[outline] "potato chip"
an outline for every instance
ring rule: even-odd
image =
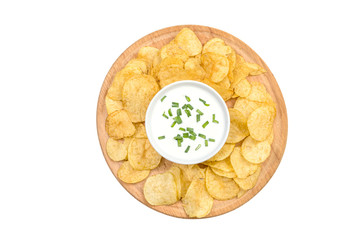
[[[225,56],[232,53],[232,51],[231,47],[227,46],[223,40],[218,38],[213,38],[208,41],[208,42],[204,44],[202,52],[202,54],[209,53],[214,53]]]
[[[259,75],[265,73],[266,71],[262,67],[255,63],[246,62],[245,64],[249,70],[249,74],[253,76]]]
[[[147,62],[142,59],[136,59],[138,58],[130,60],[126,65],[125,64],[124,70],[136,73],[140,72],[139,71],[144,74],[147,74],[149,69],[148,70]]]
[[[231,144],[225,143],[222,148],[210,159],[207,161],[220,161],[225,159],[230,155],[233,150],[235,146],[235,144]]]
[[[234,91],[238,96],[243,97],[247,97],[251,92],[251,85],[248,81],[248,80],[244,78],[245,79],[240,79],[233,84],[234,86]]]
[[[205,79],[201,81],[214,89],[214,90],[218,91],[217,92],[222,98],[225,101],[229,100],[232,96],[233,95],[233,91],[230,89],[225,88],[214,83],[206,79]]]
[[[244,58],[241,56],[237,54],[236,55],[236,60],[235,67],[233,73],[233,77],[234,81],[237,81],[241,79],[245,79],[248,75],[249,77],[249,69],[246,67]]]
[[[109,137],[113,138],[117,140],[126,137],[132,136],[135,132],[135,128],[131,121],[127,112],[127,111],[123,110],[119,110],[110,114],[106,119],[105,127],[107,134],[108,132]]]
[[[241,152],[244,158],[248,161],[252,163],[257,164],[264,162],[268,157],[270,154],[271,148],[270,144],[266,141],[259,141],[255,140],[250,136],[246,138],[242,144],[241,148]]]
[[[229,62],[227,58],[227,57],[213,53],[205,53],[207,54],[203,54],[201,58],[202,64],[203,67],[206,72],[206,77],[211,81],[216,83],[221,81],[228,75],[229,67]]]
[[[126,80],[130,78],[136,74],[140,74],[142,73],[140,69],[137,69],[136,72],[132,72],[124,69],[116,73],[116,74],[110,87],[108,90],[107,96],[113,100],[121,101],[122,99],[122,92],[123,86]]]
[[[160,51],[160,55],[161,59],[165,59],[167,57],[176,57],[180,59],[184,62],[186,62],[189,57],[189,55],[182,49],[177,45],[173,39],[170,43],[162,47]]]
[[[161,78],[159,83],[161,87],[162,88],[172,83],[183,80],[190,80],[199,81],[201,80],[199,75],[195,74],[190,73],[192,72],[183,71],[179,71],[172,76],[172,77],[162,79]]]
[[[169,172],[164,173],[155,175],[149,177],[145,182],[143,192],[144,192],[144,196],[148,203],[152,205],[169,205],[174,203],[178,201],[177,194],[177,189],[173,174]]]
[[[234,180],[240,188],[244,190],[248,190],[252,188],[256,185],[258,178],[260,174],[261,168],[261,166],[259,166],[256,171],[256,172],[246,178],[234,178]]]
[[[187,28],[183,28],[176,36],[174,40],[177,45],[186,52],[188,56],[194,56],[202,52],[202,45],[200,41],[193,31],[191,29]]]
[[[231,108],[227,110],[229,110],[230,118],[230,128],[227,140],[225,141],[228,143],[235,143],[239,142],[249,135],[249,132],[247,126],[247,122],[244,121],[244,119],[239,111],[233,108]]]
[[[123,106],[122,101],[112,100],[114,99],[112,99],[107,96],[105,98],[105,102],[106,108],[108,115],[113,112],[118,110],[122,110],[123,108]]]
[[[231,84],[229,79],[230,78],[226,77],[221,81],[216,84],[226,89],[230,88]]]
[[[188,188],[192,181],[195,177],[205,177],[204,172],[204,171],[200,169],[198,165],[184,165],[179,164],[175,165],[178,166],[181,170],[182,174],[181,175],[182,178],[181,197],[184,197],[186,193]]]
[[[148,66],[148,68],[149,70],[152,65],[154,60],[157,56],[159,53],[159,49],[153,47],[147,46],[146,47],[142,47],[138,52],[137,58],[146,61]]]
[[[273,142],[274,138],[273,127],[270,134],[267,138],[266,141],[271,145]]]
[[[142,123],[135,123],[134,125],[136,129],[135,133],[133,137],[138,138],[147,138],[146,130],[144,124]]]
[[[201,63],[199,58],[189,58],[185,64],[184,65],[184,69],[190,74],[196,75],[201,80],[203,80],[206,74],[206,73],[202,67],[201,67],[200,63]]]
[[[160,64],[162,60],[162,58],[160,56],[160,52],[158,52],[154,58],[152,64],[151,63],[150,75],[154,77],[155,79],[159,79],[158,78],[157,76],[160,68]]]
[[[247,191],[242,189],[243,188],[241,188],[237,195],[237,198],[241,198]]]
[[[211,168],[214,173],[219,176],[227,177],[228,178],[232,178],[232,179],[238,176],[236,174],[234,171],[230,172],[226,172],[222,170],[215,168]]]
[[[230,159],[228,158],[225,159],[220,161],[206,161],[201,164],[203,164],[209,166],[213,168],[216,168],[223,171],[228,172],[233,172],[234,170],[230,162]]]
[[[141,170],[141,171],[133,169],[131,165],[130,165],[128,161],[124,162],[123,162],[121,166],[119,168],[117,174],[118,178],[124,182],[129,183],[136,183],[141,181],[148,177],[148,176],[150,172],[149,170]]]
[[[263,103],[251,101],[245,98],[238,98],[235,103],[234,108],[238,110],[239,111],[241,115],[242,121],[247,122],[249,115],[256,109],[260,107],[266,105]]]
[[[247,123],[248,128],[250,133],[250,136],[254,139],[258,141],[263,141],[267,139],[267,138],[270,134],[272,130],[274,118],[275,118],[275,110],[273,107],[269,106],[264,106],[258,108],[251,113],[248,118]]]
[[[233,72],[235,68],[236,62],[236,55],[235,51],[231,48],[231,52],[227,57],[229,64],[229,71],[228,75],[229,77],[231,73],[231,78],[233,78]]]
[[[131,142],[130,143],[128,150],[128,159],[132,167],[137,170],[144,170],[148,169],[148,170],[156,168],[159,164],[161,160],[161,156],[157,153],[151,145],[148,139],[143,139],[133,138]]]
[[[235,147],[230,157],[230,161],[233,168],[238,178],[245,178],[252,174],[257,170],[258,166],[257,164],[253,164],[249,162],[245,159],[244,158],[241,153],[241,147]]]
[[[182,200],[184,209],[188,216],[191,217],[201,218],[206,216],[207,215],[208,215],[212,208],[213,204],[213,199],[207,191],[205,184],[205,179],[202,179],[196,178],[191,183],[185,196]]]
[[[181,169],[176,166],[173,166],[167,171],[173,174],[177,189],[177,199],[179,200],[181,198],[182,188]]]
[[[262,103],[267,101],[268,100],[267,91],[264,85],[263,84],[258,82],[253,81],[249,83],[251,84],[251,91],[249,95],[248,94],[247,99],[253,101],[260,102]]]
[[[240,189],[233,179],[228,178],[219,176],[214,173],[211,169],[212,168],[207,168],[206,173],[206,187],[209,194],[214,198],[218,200],[227,200],[236,197]]]
[[[127,158],[128,148],[131,138],[126,138],[118,140],[116,140],[112,138],[108,138],[106,148],[107,153],[110,158],[114,161],[121,161],[126,159]]]
[[[154,95],[159,91],[159,87],[157,83],[153,77],[149,75],[136,75],[131,78],[127,80],[124,84],[122,91],[122,96],[124,107],[128,112],[130,116],[131,122],[141,122],[145,120],[146,111],[149,104]]]

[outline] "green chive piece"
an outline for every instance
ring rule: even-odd
[[[158,138],[159,140],[164,139],[165,139],[165,136],[159,136]]]
[[[189,133],[183,133],[183,138],[189,138]]]
[[[179,107],[179,103],[175,102],[172,102],[172,107]]]
[[[190,148],[190,146],[188,145],[185,151],[185,153],[189,153],[188,152]]]
[[[165,113],[165,111],[162,116],[166,118],[166,119],[170,119],[169,118]]]
[[[196,116],[197,123],[198,122],[200,121],[200,116],[202,115],[198,114]]]
[[[186,130],[190,132],[194,131],[194,129],[192,128],[187,127]]]
[[[191,116],[191,112],[190,111],[186,109],[187,110],[184,110],[187,115],[187,117],[190,117]]]
[[[181,128],[178,129],[181,131],[187,131],[185,129],[181,127]]]
[[[209,142],[215,142],[215,139],[209,138],[209,140],[208,138]]]
[[[173,128],[177,122],[175,121],[174,121],[171,126]]]
[[[198,99],[206,106],[210,106],[210,104],[207,104],[206,101],[200,98]]]
[[[194,136],[198,136],[197,135],[195,132],[191,131],[189,133]]]
[[[194,140],[196,139],[196,136],[192,135],[193,136],[189,136],[189,139]]]
[[[181,147],[181,142],[182,141],[178,140],[177,139],[178,147]]]
[[[186,109],[188,106],[188,104],[184,104],[182,107],[182,109]]]
[[[195,148],[196,152],[201,146],[201,144],[197,144],[199,145]]]
[[[178,108],[177,111],[177,116],[181,116],[182,114],[182,112],[180,108]]]
[[[210,123],[207,121],[201,126],[204,128]]]
[[[175,120],[177,124],[181,124],[182,122],[182,118],[181,120],[180,116],[176,116],[176,117],[172,119]]]
[[[215,118],[215,114],[213,114],[213,117],[212,122],[219,124],[217,123],[219,123]]]
[[[161,102],[163,102],[163,100],[168,96],[164,96],[161,98]]]
[[[168,110],[168,115],[171,116],[173,116],[171,109]]]
[[[187,107],[191,110],[193,110],[194,109],[192,105],[188,104],[187,103]]]
[[[180,134],[176,134],[178,135],[173,138],[176,140],[183,140],[181,135]]]
[[[205,147],[208,147],[208,140],[205,140]]]
[[[198,134],[198,136],[204,139],[206,139],[206,136],[203,134]]]
[[[189,102],[192,100],[187,96],[185,96],[186,100]]]
[[[205,114],[202,112],[201,112],[198,108],[196,111],[196,112],[201,115]]]

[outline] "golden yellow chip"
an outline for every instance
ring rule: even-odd
[[[183,80],[190,80],[199,81],[201,80],[199,75],[195,74],[197,73],[193,74],[192,72],[184,71],[178,71],[172,76],[168,78],[160,78],[160,82],[159,83],[161,87],[162,88],[172,83]]]
[[[207,191],[206,188],[205,183],[205,179],[202,179],[196,178],[191,183],[185,196],[182,200],[184,209],[188,216],[191,217],[201,218],[206,216],[207,215],[208,215],[212,208],[213,204],[213,199]]]
[[[212,168],[207,168],[206,173],[206,187],[209,194],[214,198],[218,200],[227,200],[236,197],[240,189],[233,179],[228,178],[219,176],[215,174],[214,173],[211,169]]]
[[[202,82],[213,88],[222,98],[225,101],[230,100],[233,94],[233,91],[230,89],[225,88],[214,83],[206,79],[205,78]]]
[[[249,95],[248,94],[247,99],[253,101],[260,102],[262,103],[267,101],[268,100],[267,91],[264,85],[263,84],[258,82],[253,81],[249,83],[251,84],[251,91]]]
[[[127,158],[128,148],[131,138],[126,138],[118,140],[116,140],[112,138],[108,138],[106,148],[107,153],[110,158],[114,161],[121,161],[126,159]]]
[[[250,136],[243,141],[241,148],[241,152],[244,158],[248,161],[252,163],[257,164],[264,162],[268,157],[270,154],[271,148],[270,144],[266,141],[259,141],[255,140]]]
[[[108,132],[109,137],[113,138],[117,140],[126,137],[132,136],[135,132],[135,128],[131,121],[127,112],[127,111],[123,110],[119,110],[110,114],[106,119],[105,127],[107,134]]]
[[[237,198],[241,198],[247,191],[242,189],[241,188],[237,195]]]
[[[258,178],[260,174],[261,168],[261,166],[259,166],[256,171],[256,172],[246,178],[234,178],[234,180],[240,188],[244,190],[248,190],[252,188],[256,185]]]
[[[249,162],[245,159],[244,158],[241,153],[241,147],[235,147],[230,157],[230,161],[235,172],[238,178],[245,178],[252,174],[257,170],[258,166],[257,164],[253,164]]]
[[[149,69],[146,61],[142,59],[136,59],[138,58],[130,60],[125,66],[124,69],[128,71],[138,73],[139,71],[144,74],[147,74]]]
[[[200,62],[200,58],[189,58],[185,64],[184,65],[184,69],[190,74],[192,74],[196,76],[201,80],[203,80],[206,74],[206,73],[202,67],[201,68]]]
[[[233,73],[233,78],[235,82],[240,80],[241,79],[245,79],[248,75],[249,77],[249,69],[246,67],[244,58],[241,56],[237,54],[236,56],[236,60],[235,67]]]
[[[247,122],[244,121],[244,119],[239,111],[233,108],[231,108],[227,110],[229,110],[230,118],[230,128],[227,140],[225,141],[228,143],[235,143],[239,142],[249,135],[249,132],[247,126]]]
[[[230,172],[226,172],[222,170],[215,168],[211,168],[212,170],[216,175],[225,177],[229,178],[233,178],[237,177],[236,173],[234,171]]]
[[[266,71],[262,67],[255,63],[246,62],[245,64],[249,70],[249,74],[253,76],[259,75],[265,73]]]
[[[176,166],[172,166],[168,171],[173,174],[177,189],[177,199],[179,200],[181,197],[182,190],[181,192],[182,187],[181,170]]]
[[[233,72],[235,68],[236,64],[236,55],[235,51],[231,48],[231,53],[227,56],[229,63],[229,71],[228,76],[232,75],[231,76],[232,79],[233,77]]]
[[[132,167],[137,170],[144,170],[148,169],[148,170],[156,168],[159,164],[161,160],[161,156],[157,153],[151,145],[148,139],[143,139],[133,138],[131,142],[130,143],[128,150],[128,159]]]
[[[130,78],[136,74],[140,74],[142,73],[140,69],[136,69],[135,72],[129,71],[125,69],[124,69],[116,73],[116,74],[110,87],[108,90],[107,96],[112,99],[114,100],[121,101],[122,99],[122,92],[123,86],[126,80]]]
[[[181,193],[181,197],[184,197],[186,193],[189,186],[194,178],[195,177],[204,177],[204,172],[200,169],[198,165],[186,165],[176,164],[181,170],[182,174],[181,175],[182,182]]]
[[[177,189],[173,174],[169,172],[164,173],[155,175],[148,177],[144,185],[144,196],[148,203],[152,205],[169,205],[174,203],[178,200],[177,195]]]
[[[177,45],[186,52],[188,56],[194,56],[202,52],[202,45],[200,41],[193,31],[191,29],[187,28],[183,28],[177,35],[174,40]]]
[[[240,79],[235,81],[234,86],[234,91],[238,96],[242,97],[246,97],[250,94],[251,90],[251,85],[248,81],[248,80],[244,78],[245,79]]]
[[[162,47],[160,51],[160,55],[161,59],[165,59],[167,57],[176,57],[180,59],[184,62],[186,62],[189,57],[189,55],[182,49],[177,45],[173,39],[170,43]]]
[[[134,125],[136,129],[135,133],[133,137],[138,138],[147,138],[146,130],[144,124],[142,123],[135,123]]]
[[[224,55],[224,56],[228,55],[232,53],[232,51],[231,47],[227,46],[223,40],[218,38],[212,38],[214,39],[210,39],[207,43],[205,43],[203,47],[202,54],[209,53],[215,53],[220,55]]]
[[[230,88],[231,86],[231,85],[230,81],[228,77],[226,77],[221,81],[216,84],[226,89]]]
[[[113,112],[118,110],[122,110],[123,108],[123,106],[122,101],[112,100],[114,99],[112,99],[107,96],[105,98],[105,102],[106,108],[108,115]]]
[[[248,118],[247,123],[248,128],[250,133],[250,136],[254,139],[258,141],[263,141],[267,139],[267,138],[270,134],[272,130],[274,118],[275,118],[275,110],[273,107],[269,106],[264,106],[258,108],[251,113]]]
[[[203,164],[213,168],[216,168],[223,171],[228,172],[233,172],[234,170],[231,164],[230,159],[231,158],[226,158],[226,159],[219,161],[206,161],[201,164]]]
[[[147,46],[146,47],[142,47],[138,52],[137,58],[140,59],[147,61],[148,69],[152,66],[154,60],[157,56],[159,53],[159,49],[153,47]]]
[[[229,62],[226,56],[220,55],[213,53],[207,53],[202,55],[201,59],[203,68],[205,69],[206,73],[206,77],[211,81],[216,83],[221,81],[228,75],[229,67]]]
[[[223,145],[223,146],[212,158],[208,160],[208,162],[213,161],[220,161],[225,159],[230,155],[233,150],[235,146],[235,144],[229,144],[227,143]]]
[[[273,127],[270,134],[267,138],[266,141],[271,145],[272,145],[274,138]]]
[[[262,106],[265,106],[265,104],[263,103],[251,101],[245,98],[238,98],[235,103],[234,108],[238,110],[240,112],[242,120],[245,122],[247,122],[249,115],[256,109]]]
[[[150,172],[149,170],[141,170],[141,171],[133,169],[131,165],[130,165],[128,161],[124,162],[123,162],[121,166],[119,168],[117,174],[118,178],[124,182],[129,183],[136,183],[141,181],[148,177],[148,176]]]
[[[131,78],[127,80],[124,84],[122,91],[122,96],[124,108],[129,112],[130,118],[132,122],[141,122],[145,120],[146,111],[149,104],[154,95],[159,91],[159,87],[156,81],[152,76],[148,75],[136,75]]]

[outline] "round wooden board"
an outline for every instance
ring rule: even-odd
[[[207,217],[217,216],[233,210],[239,207],[248,201],[260,191],[267,183],[273,175],[279,165],[285,149],[288,129],[288,124],[286,108],[282,94],[276,81],[273,75],[267,66],[259,56],[247,45],[237,38],[223,31],[209,27],[196,25],[182,25],[167,28],[154,32],[140,39],[123,52],[113,65],[106,76],[100,92],[97,108],[97,127],[98,135],[102,151],[107,163],[115,177],[118,169],[121,163],[112,161],[107,155],[106,150],[106,144],[108,136],[105,130],[105,122],[107,115],[105,104],[105,96],[115,74],[124,67],[126,63],[137,55],[139,49],[144,46],[152,46],[160,49],[164,45],[170,42],[182,28],[187,27],[193,30],[203,44],[212,38],[216,37],[222,39],[247,61],[256,63],[263,67],[267,72],[263,75],[248,77],[249,80],[263,83],[277,105],[277,115],[274,124],[274,140],[270,157],[262,164],[262,170],[257,183],[255,187],[250,190],[240,198],[233,199],[225,201],[214,201],[212,210]],[[184,210],[180,201],[170,206],[153,206],[147,203],[143,194],[143,188],[145,180],[136,184],[128,184],[123,182],[118,179],[121,185],[135,198],[152,209],[171,216],[183,218],[188,218]],[[151,175],[163,172],[172,164],[164,158],[159,167],[151,171]],[[235,101],[229,101],[227,105],[232,106]]]

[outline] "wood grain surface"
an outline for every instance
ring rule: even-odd
[[[274,122],[274,140],[272,147],[271,155],[262,165],[262,170],[257,183],[255,187],[250,190],[240,198],[223,201],[214,200],[213,209],[207,217],[217,216],[233,210],[239,207],[248,201],[258,193],[267,183],[273,175],[279,165],[285,149],[287,138],[288,124],[286,108],[281,91],[273,75],[270,70],[261,58],[247,45],[237,38],[223,31],[209,27],[194,25],[183,25],[165,28],[152,33],[140,39],[123,52],[113,65],[106,76],[100,91],[97,108],[97,117],[96,115],[98,136],[103,154],[108,165],[115,177],[121,162],[114,162],[107,156],[106,149],[106,144],[108,136],[105,130],[105,122],[107,115],[105,104],[105,96],[115,74],[124,67],[126,63],[137,55],[139,49],[144,46],[152,46],[160,49],[164,45],[170,42],[182,28],[187,27],[193,30],[203,44],[212,38],[216,37],[222,39],[247,61],[256,63],[263,67],[267,72],[263,75],[247,77],[252,81],[258,81],[264,84],[277,106],[277,115]],[[171,216],[183,218],[188,218],[184,210],[180,201],[170,206],[153,206],[147,203],[143,194],[143,188],[145,180],[136,184],[128,184],[123,182],[118,179],[120,183],[133,197],[149,207],[157,211]],[[162,159],[160,166],[152,171],[150,175],[165,171],[171,164],[168,160]],[[226,104],[231,107],[235,101],[231,101]]]

